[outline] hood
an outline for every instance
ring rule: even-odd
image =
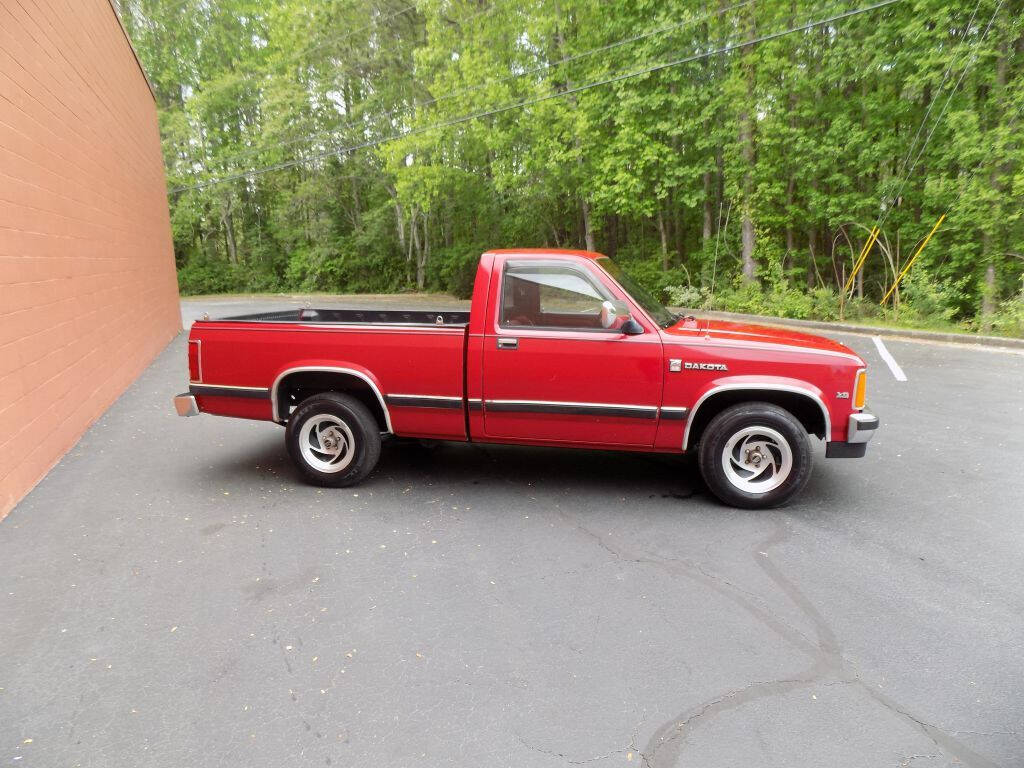
[[[708,318],[683,318],[665,330],[665,333],[677,338],[692,338],[697,335],[718,340],[747,343],[780,345],[819,351],[838,353],[851,356],[863,364],[862,359],[848,347],[834,340],[784,327],[776,327]]]

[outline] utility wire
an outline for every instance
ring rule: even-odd
[[[1003,4],[1004,0],[999,1],[982,34],[973,46],[973,53],[971,58],[965,66],[958,79],[950,91],[939,114],[930,129],[914,161],[892,199],[893,203],[899,200],[904,188],[925,150],[935,130],[941,122],[952,99],[967,74],[977,59],[978,50],[988,34]],[[897,288],[913,263],[917,259],[924,247],[934,234],[951,210],[951,205],[939,219],[931,231],[900,273],[894,277],[894,282],[882,300],[882,305]],[[882,212],[879,222],[876,226],[880,229],[887,219],[894,205]],[[981,160],[968,175],[968,179],[972,178],[985,160]]]
[[[716,55],[742,49],[791,34],[804,31],[895,4],[903,0],[881,0],[868,6],[843,12],[832,16],[754,38],[676,59],[563,90],[482,111],[460,116],[452,119],[329,151],[307,158],[298,158],[264,167],[230,174],[192,185],[177,187],[171,190],[171,194],[203,188],[244,178],[249,178],[332,157],[342,155],[433,130],[446,128],[540,103],[663,70]]]
[[[881,228],[898,201],[913,172],[916,168],[936,129],[943,119],[948,107],[968,72],[971,70],[978,57],[978,50],[988,34],[1005,0],[999,1],[982,34],[973,46],[973,54],[965,66],[958,79],[949,92],[943,106],[928,132],[913,162],[902,179],[896,193],[892,196],[890,204],[880,215],[877,227]],[[927,111],[922,123],[922,128],[927,119]]]
[[[338,132],[362,124],[363,116],[348,120],[331,129],[312,135],[305,135],[293,138],[268,147],[257,147],[220,159],[221,162],[228,163],[262,153],[268,149],[278,148],[295,144],[311,143],[323,138],[329,138]],[[429,105],[448,97],[458,95],[459,91],[454,91],[436,99],[431,99],[423,102],[406,105],[372,116],[376,119],[387,119],[395,116],[407,110]],[[494,5],[463,17],[452,23],[462,26],[476,18],[494,11],[499,6]],[[202,91],[204,93],[210,93],[235,84],[231,82]],[[305,53],[324,46],[325,44],[304,50]],[[356,33],[352,32],[341,38],[334,38],[330,43]],[[282,135],[279,132],[273,135]]]
[[[942,92],[956,62],[956,55],[965,44],[982,1],[977,0],[975,7],[960,39],[955,46],[936,92],[936,97],[931,99],[912,140],[896,174],[896,178],[903,178],[922,132],[935,105],[941,98]],[[882,198],[882,208],[860,255],[854,263],[848,280],[843,291],[844,295],[852,289],[856,277],[862,268],[893,206],[898,201],[904,185],[909,177],[909,172],[897,193],[886,206],[886,199]],[[931,130],[925,141],[925,146],[931,135]]]
[[[651,30],[551,62],[546,62],[521,72],[517,72],[498,78],[493,78],[474,85],[449,91],[437,97],[432,97],[423,101],[400,106],[372,117],[376,119],[389,119],[408,110],[420,109],[462,95],[474,92],[487,87],[520,78],[576,61],[661,34],[691,26],[752,4],[756,0],[742,0],[742,1],[695,18],[685,20]],[[326,137],[330,137],[343,130],[363,123],[361,117],[348,121],[330,130],[309,136],[301,136],[273,145],[268,148],[278,148],[300,143],[310,143]],[[266,151],[267,147],[258,147],[221,159],[221,162],[228,163]]]
[[[203,88],[200,83],[192,90],[196,96],[214,94],[242,83],[249,82],[256,79],[265,73],[283,64],[290,64],[315,51],[334,43],[340,42],[360,33],[372,29],[378,24],[385,22],[417,10],[414,5],[406,5],[405,7],[387,14],[374,18],[371,23],[335,36],[330,37],[315,44],[299,50],[288,55],[279,61],[266,63],[256,70],[246,73],[239,78],[225,81]],[[471,17],[492,11],[494,6],[488,8],[470,15]]]
[[[939,99],[934,97],[930,102],[916,132],[905,157],[897,173],[897,177],[902,176],[907,167],[922,131],[935,104]],[[963,46],[969,34],[982,0],[977,0],[975,7],[960,39],[956,46],[956,52]],[[956,61],[956,56],[951,54],[949,63],[946,68],[936,93],[942,92]]]

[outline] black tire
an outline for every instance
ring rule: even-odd
[[[363,480],[375,467],[380,457],[381,439],[379,427],[376,420],[363,403],[351,396],[334,392],[327,392],[311,396],[300,403],[290,416],[286,430],[286,444],[289,455],[305,478],[314,484],[331,487],[351,486]],[[314,449],[316,439],[329,449],[338,448],[337,457],[332,459],[328,452]],[[345,465],[340,469],[324,471],[324,464]],[[302,440],[308,441],[308,450],[303,450]],[[322,463],[319,468],[313,463],[319,459]],[[343,441],[343,447],[339,448],[339,440]]]
[[[790,413],[777,405],[761,402],[750,402],[729,407],[714,417],[702,434],[699,449],[699,465],[702,476],[712,493],[725,504],[743,509],[763,509],[784,505],[803,489],[809,480],[812,468],[812,456],[805,427]],[[757,462],[755,469],[747,469],[745,450],[750,445],[750,462]],[[769,489],[762,492],[748,490],[761,482]],[[784,474],[787,449],[790,460],[788,475]],[[726,470],[726,453],[728,449],[730,472]],[[777,445],[779,437],[786,442],[785,446]],[[781,483],[771,487],[783,475]]]

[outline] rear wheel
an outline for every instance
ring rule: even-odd
[[[810,477],[812,460],[807,434],[801,423],[786,410],[768,403],[753,402],[732,406],[714,417],[703,433],[699,450],[699,463],[702,476],[713,494],[724,503],[737,507],[752,509],[778,507],[787,502],[803,489]]]
[[[299,404],[289,419],[286,431],[286,443],[289,454],[304,476],[315,484],[336,487],[343,487],[358,483],[372,471],[380,457],[381,441],[377,422],[367,408],[357,399],[341,393],[329,392],[311,396]]]

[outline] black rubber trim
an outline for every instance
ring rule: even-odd
[[[477,412],[481,411],[483,408],[483,403],[479,401],[469,401],[467,405],[468,411]]]
[[[826,458],[860,458],[865,456],[868,443],[866,442],[857,443],[837,442],[828,442],[826,445]]]
[[[526,403],[512,402],[498,403],[486,401],[486,410],[493,412],[509,412],[588,416],[603,416],[652,420],[657,418],[657,409],[653,407],[649,409],[641,410],[625,407],[593,405],[574,405],[539,403]]]
[[[267,389],[237,389],[226,387],[220,387],[212,385],[190,385],[189,390],[189,394],[196,396],[208,396],[251,399],[270,399],[270,391]]]
[[[869,422],[856,421],[856,431],[869,431],[878,429],[880,425],[880,420],[876,417],[873,421]]]
[[[386,404],[398,407],[428,408],[450,410],[461,410],[464,402],[460,399],[437,399],[425,397],[405,396],[386,396]]]
[[[686,420],[689,415],[689,409],[683,408],[679,409],[667,410],[663,409],[659,412],[662,420]]]

